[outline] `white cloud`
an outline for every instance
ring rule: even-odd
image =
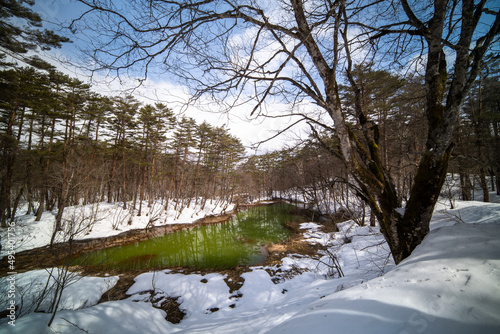
[[[143,82],[141,86],[137,86],[137,80],[132,79],[119,81],[115,79],[108,83],[103,80],[95,80],[94,90],[104,94],[116,95],[119,91],[130,91],[140,102],[152,104],[158,102],[164,103],[178,115],[192,117],[199,125],[204,121],[214,126],[227,128],[232,135],[240,139],[249,152],[252,152],[251,147],[274,136],[278,130],[286,128],[298,119],[297,117],[292,118],[288,117],[272,118],[260,116],[250,117],[252,106],[242,105],[234,107],[226,112],[226,106],[202,97],[197,101],[188,104],[191,98],[188,88],[165,81],[154,81],[149,79]],[[291,144],[291,139],[295,136],[288,132],[263,144],[259,148],[259,153],[278,149]],[[269,116],[283,115],[289,111],[290,106],[282,103],[266,103],[265,108]],[[300,125],[296,131],[301,132]]]

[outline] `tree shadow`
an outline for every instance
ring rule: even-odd
[[[500,323],[492,324],[465,321],[447,318],[399,305],[394,305],[378,301],[361,299],[354,300],[337,299],[328,301],[319,301],[312,304],[306,309],[287,321],[265,333],[285,333],[289,334],[300,333],[315,333],[384,334],[396,333],[401,334],[426,333],[500,333]]]

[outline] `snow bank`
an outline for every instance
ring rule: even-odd
[[[311,304],[291,319],[268,331],[272,333],[382,333],[500,333],[500,225],[476,225],[456,224],[455,226],[439,228],[430,233],[412,255],[393,270],[380,277],[355,287],[333,294]]]
[[[7,328],[8,333],[37,334],[42,334],[63,333],[68,334],[95,333],[117,334],[130,333],[171,333],[174,326],[165,320],[165,312],[154,308],[146,304],[129,301],[115,301],[100,304],[77,312],[73,311],[59,311],[50,329],[47,325],[52,314],[37,313],[21,318],[15,322],[15,327]],[[0,327],[0,331],[5,328]]]
[[[161,202],[156,202],[148,209],[148,203],[144,202],[141,216],[137,215],[138,211],[131,209],[124,210],[122,204],[99,203],[82,206],[66,207],[63,216],[63,220],[70,221],[76,226],[73,232],[76,240],[110,237],[128,231],[136,229],[143,229],[148,226],[155,226],[192,223],[199,219],[212,214],[219,214],[233,209],[234,204],[221,203],[217,205],[208,201],[203,209],[193,201],[191,206],[183,209],[181,213],[173,209],[176,203],[170,203],[167,211]],[[34,215],[23,215],[16,217],[15,226],[16,236],[15,251],[18,252],[49,245],[55,225],[57,210],[43,212],[40,222],[36,222]],[[7,239],[7,229],[0,229],[0,237],[4,246]],[[65,237],[60,233],[56,236],[55,242],[66,241]],[[0,253],[0,257],[7,255],[7,248],[3,247]],[[18,210],[25,211],[25,207]]]
[[[15,287],[16,304],[19,308],[16,314],[21,315],[34,311],[37,306],[39,311],[47,311],[50,307],[56,288],[56,281],[61,282],[64,280],[65,287],[63,291],[58,309],[63,310],[74,310],[89,307],[97,304],[103,294],[114,286],[118,280],[118,276],[100,277],[82,276],[78,273],[60,271],[56,268],[47,268],[49,269],[35,270],[0,278],[0,309],[4,310],[8,307],[9,300],[7,299],[9,286],[10,281]]]
[[[167,271],[142,274],[135,278],[135,283],[126,293],[133,296],[129,300],[140,301],[148,301],[152,290],[155,298],[168,297],[181,297],[176,301],[181,303],[181,307],[186,313],[186,321],[191,322],[197,322],[206,315],[215,312],[212,310],[217,309],[217,313],[215,317],[227,315],[226,312],[229,308],[231,301],[228,287],[224,280],[225,276],[215,273],[203,275],[195,274],[188,275],[178,274],[171,274]]]

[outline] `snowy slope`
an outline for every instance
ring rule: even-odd
[[[289,256],[283,260],[282,269],[305,268],[310,270],[293,278],[285,277],[275,283],[266,269],[280,269],[257,267],[243,275],[245,282],[238,292],[230,293],[222,274],[192,275],[175,274],[165,271],[139,275],[128,292],[128,300],[103,303],[91,307],[88,301],[84,309],[77,301],[77,294],[88,295],[94,290],[86,283],[84,291],[74,291],[72,308],[70,301],[63,301],[66,309],[58,312],[51,330],[46,327],[50,314],[34,313],[17,319],[15,328],[0,322],[0,333],[82,333],[82,329],[90,333],[240,333],[401,333],[500,333],[500,204],[473,202],[457,202],[457,210],[444,210],[444,206],[436,209],[432,223],[432,231],[410,257],[397,266],[391,262],[381,235],[377,228],[361,227],[351,222],[341,224],[339,233],[332,235],[321,233],[313,223],[304,224],[308,239],[330,246],[336,255],[346,277],[340,278],[327,277],[328,268],[316,260],[298,255]],[[157,296],[177,297],[187,315],[180,324],[174,325],[164,320],[165,312],[153,307],[150,301],[151,291]],[[96,286],[101,294],[103,286]]]
[[[444,227],[434,230],[414,252],[411,257],[383,276],[347,290],[338,292],[313,303],[291,319],[270,330],[268,333],[408,333],[500,333],[500,225],[474,225],[458,224],[451,227]]]

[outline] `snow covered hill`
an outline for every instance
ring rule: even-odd
[[[500,225],[457,224],[453,226],[440,228],[432,231],[410,257],[385,275],[349,289],[335,293],[313,303],[289,320],[270,330],[269,333],[405,333],[500,333]]]
[[[341,278],[328,277],[328,268],[316,260],[296,255],[285,258],[281,269],[298,267],[310,270],[292,278],[283,276],[278,282],[268,273],[280,268],[254,267],[252,271],[242,274],[245,281],[239,291],[230,291],[224,280],[226,276],[218,273],[185,275],[166,271],[139,275],[128,292],[129,299],[103,303],[91,306],[89,301],[83,304],[79,299],[95,294],[85,278],[71,286],[71,299],[63,302],[66,309],[58,312],[51,329],[46,326],[51,314],[32,313],[17,319],[13,328],[4,321],[0,325],[0,333],[147,333],[350,333],[395,333],[402,334],[425,333],[500,333],[500,204],[473,202],[457,202],[457,209],[445,211],[443,206],[436,209],[432,223],[432,231],[410,257],[397,266],[392,265],[378,228],[360,227],[349,221],[340,225],[341,232],[331,235],[324,234],[312,223],[304,224],[309,240],[328,244],[337,256],[345,276]],[[175,325],[164,320],[165,312],[152,306],[151,297],[177,297],[186,316],[182,322]],[[109,277],[95,287],[102,293],[103,287],[117,279]],[[23,275],[33,275],[32,271],[18,276],[16,282],[23,282]],[[0,284],[5,286],[5,277]]]

